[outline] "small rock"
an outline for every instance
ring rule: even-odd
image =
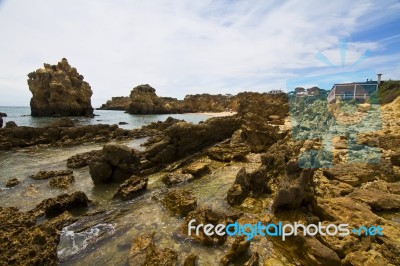
[[[122,125],[126,125],[130,123],[125,122],[121,121],[123,122],[120,122],[117,124]]]
[[[17,178],[13,178],[9,180],[8,180],[6,184],[7,189],[8,188],[13,187],[19,184],[20,182]]]
[[[241,237],[236,237],[231,247],[228,251],[226,255],[221,259],[221,263],[224,265],[228,265],[233,262],[240,256],[243,254],[247,253],[250,245],[250,242],[245,240],[245,236],[239,236]]]
[[[165,185],[170,186],[171,186],[185,182],[186,182],[190,181],[194,179],[194,176],[191,174],[186,174],[174,172],[175,173],[169,173],[165,175],[162,177],[162,181]]]
[[[210,170],[208,166],[208,163],[199,162],[195,162],[185,167],[182,172],[185,173],[191,174],[196,177],[199,177],[210,172]]]
[[[69,188],[75,180],[75,179],[73,175],[69,175],[65,176],[58,176],[50,180],[49,185],[54,188],[65,189]]]
[[[217,145],[208,149],[207,154],[210,158],[215,160],[222,161],[226,162],[234,160],[242,159],[251,152],[251,150],[247,145],[242,143],[237,143],[239,144],[223,144]]]
[[[163,201],[164,206],[173,213],[181,217],[185,217],[188,213],[194,210],[197,206],[197,202],[196,198],[191,191],[180,189],[176,189],[168,192],[164,198]]]
[[[16,123],[13,121],[8,121],[7,123],[6,121],[5,128],[14,128],[18,127]]]
[[[77,154],[68,158],[67,161],[67,167],[76,169],[77,168],[81,168],[89,165],[90,160],[95,157],[100,157],[101,155],[101,150],[94,150],[92,151],[86,152]]]
[[[7,114],[2,112],[0,112],[0,117],[7,117]]]
[[[68,176],[73,174],[73,171],[69,170],[59,170],[55,171],[40,171],[35,175],[31,175],[30,178],[36,180],[43,180],[60,176]]]
[[[75,125],[73,120],[67,117],[63,117],[63,118],[58,119],[50,124],[49,127],[74,127]]]
[[[140,193],[145,191],[147,187],[148,178],[144,177],[132,176],[121,184],[117,192],[114,197],[119,198],[123,200],[129,200],[134,198],[141,194]]]

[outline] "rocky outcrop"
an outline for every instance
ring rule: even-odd
[[[100,110],[128,110],[129,107],[131,102],[130,97],[127,97],[122,96],[118,97],[113,97],[104,104],[101,105]]]
[[[130,98],[131,103],[130,103],[128,112],[132,114],[155,114],[172,113],[176,110],[167,110],[168,106],[163,99],[157,96],[154,88],[147,84],[143,85],[140,85],[136,87],[131,91]]]
[[[230,248],[227,253],[220,261],[222,265],[229,265],[234,262],[237,258],[242,256],[247,253],[250,246],[250,242],[245,240],[245,236],[239,236],[241,237],[236,237]]]
[[[0,208],[0,222],[1,226],[0,241],[0,260],[3,265],[58,265],[57,248],[60,238],[59,233],[62,228],[75,221],[70,214],[66,212],[54,219],[37,224],[34,216],[29,213],[20,212],[15,208]]]
[[[0,112],[0,117],[7,117],[7,114],[2,112]]]
[[[150,266],[154,265],[173,266],[177,265],[178,259],[178,253],[174,250],[168,248],[162,249],[157,248],[154,243],[153,238],[155,233],[154,232],[150,233],[145,233],[137,237],[133,240],[131,248],[129,252],[128,259],[128,264],[131,266]]]
[[[197,206],[197,202],[196,198],[191,191],[179,189],[175,189],[168,192],[165,196],[163,200],[163,203],[166,208],[174,214],[180,216],[180,217],[184,217],[190,212],[194,210]]]
[[[77,72],[76,68],[70,66],[67,59],[63,58],[57,65],[44,64],[44,68],[35,71],[28,74],[29,79],[28,80],[29,89],[33,95],[30,103],[32,116],[89,116],[93,115],[93,109],[91,105],[91,101],[92,91],[89,84],[83,80],[85,78]]]
[[[91,201],[87,197],[85,193],[80,191],[78,191],[71,194],[64,194],[60,195],[55,198],[51,198],[44,200],[34,208],[31,212],[35,214],[35,216],[40,216],[44,214],[48,217],[53,217],[61,214],[66,211],[70,211],[74,209],[87,208]]]
[[[145,177],[132,176],[123,182],[119,187],[117,192],[114,197],[114,198],[118,198],[124,200],[130,200],[138,196],[143,192],[146,190],[147,186],[148,179],[149,178]]]
[[[15,128],[19,126],[13,121],[8,121],[7,123],[6,121],[5,128],[11,129],[9,128]]]
[[[143,167],[147,168],[156,167],[160,167],[165,164],[178,160],[190,154],[194,154],[211,145],[223,140],[231,137],[234,131],[240,127],[241,123],[240,119],[233,117],[226,117],[222,118],[212,118],[203,123],[195,125],[190,123],[180,122],[172,125],[165,130],[162,137],[159,137],[155,140],[150,139],[147,145],[144,155],[147,161],[144,163]]]
[[[94,150],[92,151],[86,152],[77,154],[72,156],[67,159],[67,167],[75,169],[84,167],[89,165],[90,160],[95,157],[100,157],[102,153],[102,151],[100,150]]]
[[[55,127],[50,126],[42,128],[28,127],[23,126],[12,128],[6,128],[0,129],[0,150],[6,150],[14,148],[20,148],[38,145],[68,146],[91,142],[105,142],[112,139],[119,139],[119,140],[137,137],[143,137],[147,135],[147,133],[154,134],[148,130],[127,130],[119,128],[117,125],[93,125],[70,127],[66,127],[64,123],[63,126]]]
[[[49,181],[49,186],[55,188],[62,189],[66,189],[70,187],[75,181],[75,179],[73,175],[66,175],[62,176],[59,176],[55,177]]]
[[[112,182],[121,182],[127,179],[133,175],[139,173],[140,160],[141,160],[139,152],[134,149],[127,147],[129,146],[114,144],[107,144],[102,148],[101,156],[97,156],[92,158],[89,163],[89,171],[92,179],[95,184],[107,183]]]
[[[247,145],[243,143],[234,144],[228,143],[230,144],[222,144],[216,145],[208,149],[207,153],[210,158],[215,160],[227,162],[234,160],[238,160],[242,159],[251,152],[251,149]]]

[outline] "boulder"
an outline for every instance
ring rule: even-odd
[[[50,187],[62,189],[66,189],[70,187],[75,180],[74,176],[72,175],[65,175],[63,176],[59,176],[52,178],[49,182]]]
[[[131,103],[130,98],[131,97],[118,96],[120,97],[113,97],[104,104],[101,105],[100,110],[128,110],[130,103]]]
[[[165,196],[163,200],[163,205],[170,211],[174,214],[180,216],[180,217],[184,217],[190,212],[197,208],[197,202],[196,198],[191,191],[187,190],[180,189],[176,189],[168,192]]]
[[[11,178],[13,179],[9,179],[6,184],[6,187],[9,188],[13,187],[19,184],[21,182],[16,178]]]
[[[343,266],[354,266],[383,265],[390,265],[389,261],[380,253],[374,250],[370,250],[368,251],[357,251],[347,254],[342,263]]]
[[[72,119],[71,119],[67,117],[63,117],[63,118],[58,119],[55,121],[49,124],[49,127],[74,127],[75,125]]]
[[[92,91],[89,84],[83,80],[83,76],[79,74],[75,68],[70,66],[67,59],[63,58],[57,65],[44,64],[44,68],[35,71],[28,74],[28,81],[29,89],[32,93],[32,97],[30,103],[32,116],[89,116],[93,115],[93,109],[91,105],[91,101]]]
[[[192,253],[190,254],[186,257],[184,261],[183,266],[196,266],[197,264],[198,256],[196,254]]]
[[[210,172],[211,171],[208,166],[209,165],[208,163],[200,162],[194,162],[183,168],[182,173],[186,174],[190,174],[194,176],[195,177],[200,177]]]
[[[156,247],[153,240],[154,232],[150,233],[145,233],[137,237],[133,240],[131,248],[129,252],[128,259],[128,264],[131,266],[147,266],[156,265],[169,266],[173,266],[177,265],[178,259],[178,253],[174,250],[167,248],[161,250]]]
[[[7,114],[2,112],[0,112],[0,117],[7,117]]]
[[[138,151],[129,147],[124,145],[114,144],[108,144],[103,147],[101,152],[101,156],[96,156],[91,159],[89,163],[89,171],[93,181],[95,184],[119,181],[123,181],[127,179],[133,175],[139,172],[140,160],[140,155]]]
[[[54,198],[45,199],[35,207],[32,211],[36,216],[40,216],[44,214],[48,217],[52,217],[57,216],[66,211],[70,211],[76,209],[85,208],[89,206],[90,201],[87,197],[85,193],[80,191],[78,191],[71,194],[63,194],[58,196]]]
[[[132,176],[123,182],[119,187],[117,192],[114,197],[115,198],[119,198],[123,200],[130,200],[136,197],[146,190],[147,186],[148,179],[149,178],[145,177]]]
[[[73,171],[69,170],[58,170],[54,171],[39,171],[37,174],[29,176],[31,179],[38,180],[43,180],[52,178],[57,177],[65,176],[69,176],[73,175]]]

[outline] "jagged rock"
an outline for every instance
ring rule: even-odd
[[[62,228],[75,221],[69,213],[64,213],[56,218],[37,225],[35,225],[36,220],[34,216],[29,213],[20,212],[15,208],[0,208],[0,222],[1,226],[0,243],[0,260],[3,265],[58,265],[57,248],[59,241],[59,233]]]
[[[69,170],[58,170],[54,171],[40,171],[35,175],[31,175],[30,178],[36,180],[43,180],[61,176],[68,176],[73,174],[73,171]]]
[[[241,143],[238,144],[224,144],[216,145],[208,149],[207,153],[210,158],[216,160],[223,161],[227,162],[233,160],[241,159],[243,158],[251,152],[250,148],[245,144]]]
[[[184,261],[183,266],[196,266],[197,264],[198,256],[195,254],[192,253],[190,254],[186,257]]]
[[[353,186],[357,186],[364,182],[372,181],[376,179],[373,169],[369,168],[366,164],[360,165],[342,164],[344,165],[339,165],[329,169],[323,171],[324,176],[325,176],[329,179],[335,179],[342,182],[347,183]]]
[[[259,266],[259,256],[258,252],[253,252],[253,253],[249,259],[245,262],[244,266]]]
[[[49,127],[74,127],[75,125],[72,119],[71,119],[67,117],[63,117],[63,118],[58,119],[55,121],[49,124]]]
[[[311,189],[311,184],[313,176],[314,170],[312,169],[301,169],[298,165],[297,160],[292,160],[287,163],[287,168],[285,178],[281,179],[281,182],[279,183],[278,190],[275,195],[272,206],[272,209],[285,208],[294,209],[299,207],[305,201],[310,203],[313,197],[313,193]]]
[[[370,266],[377,265],[390,265],[389,261],[380,253],[374,250],[370,250],[368,251],[357,251],[347,254],[344,260],[342,260],[342,265],[345,266],[363,266],[372,265]]]
[[[101,150],[94,150],[92,151],[86,152],[77,154],[68,158],[67,161],[67,167],[76,169],[77,168],[81,168],[89,165],[89,162],[92,158],[101,156],[102,152]]]
[[[131,102],[130,97],[125,97],[121,96],[119,97],[112,97],[111,100],[109,100],[98,109],[102,110],[128,110],[129,106]]]
[[[374,210],[383,210],[400,209],[400,195],[393,194],[385,192],[384,191],[372,188],[366,189],[358,189],[349,194],[349,197],[367,204]]]
[[[190,174],[194,176],[195,177],[199,177],[204,175],[210,172],[211,171],[208,166],[208,163],[200,162],[194,162],[187,166],[182,170],[182,173],[186,174]]]
[[[7,123],[6,121],[5,128],[9,128],[9,129],[18,127],[16,123],[13,121],[8,121]]]
[[[241,237],[236,237],[232,245],[225,256],[222,258],[220,262],[224,265],[229,265],[229,264],[234,262],[238,257],[243,255],[243,254],[247,253],[250,245],[250,242],[245,240],[245,236],[239,236]]]
[[[162,177],[162,181],[165,185],[170,186],[176,185],[184,182],[188,182],[194,179],[194,176],[191,174],[186,174],[179,172],[172,172],[174,173],[169,173],[165,175]]]
[[[145,177],[132,176],[123,182],[119,187],[117,192],[114,197],[119,198],[123,200],[128,200],[132,199],[136,197],[146,190],[147,186],[148,179],[149,178]]]
[[[93,125],[70,127],[47,127],[43,128],[29,127],[22,126],[13,128],[5,128],[0,131],[0,150],[10,149],[14,147],[28,147],[43,144],[50,144],[54,146],[62,146],[75,145],[90,142],[105,142],[118,137],[123,138],[143,137],[147,135],[147,130],[129,130],[121,129],[116,125],[104,125],[101,124],[97,125]]]
[[[103,148],[101,157],[94,157],[90,160],[89,165],[89,171],[93,181],[95,184],[104,183],[115,181],[121,181],[125,180],[133,175],[139,171],[140,159],[140,155],[138,151],[129,147],[124,145],[112,144],[106,144]]]
[[[159,139],[155,142],[150,140],[144,153],[145,157],[149,163],[145,166],[148,168],[153,167],[160,167],[166,164],[180,159],[190,154],[196,153],[202,150],[202,149],[232,136],[233,132],[237,130],[241,123],[240,119],[233,117],[224,117],[222,118],[212,118],[201,124],[194,125],[190,123],[181,122],[174,124],[166,129],[161,140]]]
[[[80,191],[78,191],[71,194],[63,194],[58,196],[54,198],[51,198],[44,200],[35,207],[32,211],[36,216],[40,216],[44,214],[49,217],[57,216],[65,211],[69,211],[75,209],[84,208],[88,206],[91,201],[87,197],[85,193]]]
[[[75,180],[74,176],[72,175],[66,175],[62,176],[57,176],[50,180],[49,185],[54,188],[65,189],[69,188]]]
[[[131,102],[129,106],[129,113],[134,114],[158,114],[167,113],[164,107],[164,103],[162,99],[157,96],[154,88],[147,84],[143,85],[136,86],[131,92],[130,97]]]
[[[188,236],[188,222],[195,218],[195,222],[191,226],[196,226],[200,224],[212,224],[215,226],[221,224],[227,225],[233,221],[230,219],[223,213],[215,211],[207,207],[200,207],[187,214],[184,222],[182,226],[183,233]],[[215,234],[210,236],[204,234],[203,230],[199,230],[199,235],[195,234],[195,230],[192,230],[189,237],[194,240],[208,246],[211,246],[217,244],[221,245],[226,242],[227,235],[220,236]]]
[[[92,91],[89,84],[83,80],[83,76],[79,74],[75,68],[70,66],[67,59],[63,58],[57,65],[44,64],[44,68],[35,71],[28,74],[29,79],[28,80],[29,89],[33,95],[30,102],[32,116],[89,116],[93,115],[93,109],[91,105],[91,101]]]
[[[176,266],[178,259],[178,253],[174,250],[167,248],[160,250],[156,247],[153,241],[154,232],[152,233],[146,233],[139,236],[133,240],[131,248],[129,253],[128,260],[128,264],[131,266],[151,266],[155,265],[168,266]]]
[[[16,178],[11,178],[13,179],[9,179],[6,184],[7,189],[8,188],[13,187],[19,184],[21,182]]]
[[[197,206],[197,202],[196,198],[191,191],[187,190],[180,189],[176,189],[168,192],[165,196],[163,200],[163,203],[166,208],[173,213],[181,217],[185,217],[188,213],[194,210]]]

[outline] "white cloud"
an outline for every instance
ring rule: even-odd
[[[0,34],[3,40],[0,44],[0,105],[28,105],[30,96],[26,81],[26,74],[42,66],[43,62],[55,64],[64,56],[80,72],[91,85],[94,92],[92,99],[94,106],[98,106],[111,96],[128,95],[131,89],[138,84],[148,83],[155,87],[159,95],[183,98],[185,94],[203,93],[234,93],[244,90],[261,91],[285,86],[285,79],[295,76],[301,70],[325,66],[314,57],[318,51],[322,52],[334,63],[340,63],[340,54],[338,48],[338,38],[350,38],[353,32],[392,20],[400,10],[398,1],[388,1],[380,5],[370,1],[333,1],[321,5],[321,1],[292,1],[288,2],[244,1],[55,1],[48,0],[34,1],[8,0],[0,5]],[[349,43],[347,54],[349,61],[355,60],[367,49],[378,49],[381,44],[377,41]],[[383,14],[383,7],[388,11]]]

